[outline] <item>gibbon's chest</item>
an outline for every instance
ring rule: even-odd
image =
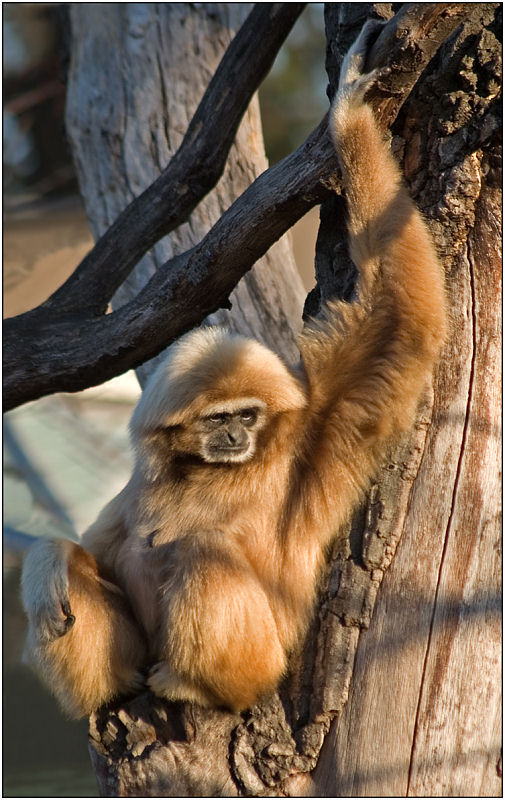
[[[128,523],[129,537],[143,539],[148,548],[157,547],[176,539],[181,533],[198,530],[213,530],[240,531],[249,526],[264,528],[267,522],[275,527],[285,497],[288,480],[288,459],[279,461],[275,470],[265,462],[234,468],[227,465],[208,465],[205,469],[197,470],[184,480],[173,480],[146,488],[141,499],[130,510]]]
[[[217,486],[215,482],[209,485],[204,481],[188,483],[181,492],[181,486],[157,487],[132,509],[128,525],[129,534],[119,552],[116,562],[116,573],[148,636],[156,632],[163,567],[178,539],[188,533],[215,531],[237,543],[253,567],[264,576],[269,569],[277,569],[276,545],[280,511],[286,481],[281,481],[282,474],[279,470],[274,478],[257,482],[253,471],[248,482],[228,481],[221,480]]]

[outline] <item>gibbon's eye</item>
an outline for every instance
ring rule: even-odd
[[[207,421],[214,425],[219,425],[224,423],[229,415],[222,413],[216,413],[205,417]]]
[[[246,424],[252,424],[256,421],[258,413],[257,409],[253,408],[246,408],[248,409],[243,409],[239,412],[240,420]]]

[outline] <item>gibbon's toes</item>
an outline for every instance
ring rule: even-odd
[[[139,693],[145,691],[147,685],[145,676],[142,672],[138,671],[134,671],[131,676],[129,682],[129,690],[133,693]]]
[[[163,662],[159,662],[150,667],[147,682],[148,687],[156,694],[161,693],[164,682],[164,678],[167,671],[167,665]]]

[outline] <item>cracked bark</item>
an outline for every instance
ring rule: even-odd
[[[498,794],[499,626],[498,496],[499,434],[499,182],[496,175],[499,164],[499,4],[418,4],[401,8],[392,96],[379,90],[374,98],[386,126],[415,82],[423,44],[433,50],[449,36],[409,96],[395,124],[393,142],[413,194],[429,222],[447,272],[452,319],[452,335],[412,433],[393,448],[362,507],[357,510],[328,557],[313,623],[299,652],[292,655],[290,674],[274,698],[241,715],[207,711],[185,704],[167,704],[148,693],[104,709],[90,719],[90,750],[102,793],[107,796],[222,796],[491,795]],[[184,14],[177,3],[146,8],[139,19],[128,4],[100,8],[101,25],[112,24],[107,15],[120,14],[115,52],[122,53],[122,64],[157,84],[137,98],[138,76],[123,77],[112,106],[81,102],[74,134],[83,193],[96,235],[103,232],[133,193],[147,184],[181,137],[175,120],[188,118],[230,35],[232,7],[199,4]],[[221,312],[233,326],[253,333],[287,356],[292,355],[301,302],[300,291],[287,291],[294,281],[288,245],[280,243],[241,285],[231,312]],[[263,169],[257,109],[252,105],[221,182],[185,224],[159,243],[113,301],[119,306],[136,294],[157,266],[196,243],[234,197]],[[352,296],[354,274],[346,258],[340,197],[323,207],[316,265],[319,291],[310,298],[311,309],[331,293]],[[330,94],[334,91],[339,59],[368,11],[389,17],[392,5],[328,4],[326,10]],[[93,33],[90,14],[76,3],[71,12],[79,23],[82,50],[73,54],[76,70]],[[153,75],[141,62],[146,51],[163,68]],[[158,102],[160,72],[165,76],[165,100]],[[336,189],[339,180],[326,177]],[[382,58],[379,40],[375,57]]]
[[[401,537],[394,560],[381,585],[369,630],[360,636],[346,706],[333,722],[313,777],[316,794],[338,796],[500,795],[500,702],[499,408],[500,184],[496,174],[501,162],[499,92],[501,70],[498,40],[501,13],[496,4],[478,4],[466,10],[465,25],[445,43],[408,98],[393,128],[393,146],[401,160],[412,193],[427,218],[446,269],[451,312],[451,336],[434,379],[434,402],[424,406],[432,420],[423,443],[417,438],[422,451],[407,505],[401,505]],[[331,253],[323,225],[318,248]],[[380,490],[390,508],[388,492],[379,480]],[[403,463],[404,457],[394,452],[393,463]],[[327,6],[330,22],[335,7]],[[343,249],[339,238],[333,248]]]

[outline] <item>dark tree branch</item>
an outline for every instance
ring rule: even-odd
[[[54,391],[75,391],[108,379],[153,357],[177,337],[199,323],[209,314],[227,305],[227,298],[241,277],[296,220],[326,195],[321,181],[331,176],[336,167],[336,160],[326,132],[325,119],[301,148],[257,179],[220,219],[198,246],[168,261],[153,277],[136,298],[113,313],[98,317],[82,312],[55,313],[38,318],[36,329],[26,327],[28,313],[6,321],[4,335],[4,410]]]
[[[280,47],[304,7],[305,3],[257,3],[227,49],[198,107],[180,146],[161,175],[138,197],[132,201],[84,259],[71,276],[43,305],[47,309],[66,311],[88,308],[95,314],[105,314],[108,302],[139,260],[157,241],[187,220],[193,209],[215,185],[222,174],[230,148],[243,115],[253,95],[270,69]]]
[[[141,363],[159,352],[182,333],[201,322],[207,314],[227,305],[227,298],[238,281],[283,233],[307,211],[339,186],[336,158],[323,121],[298,150],[259,177],[222,217],[197,247],[171,260],[158,271],[135,300],[111,314],[98,317],[87,289],[75,275],[66,284],[73,301],[51,309],[50,301],[37,309],[5,322],[4,337],[4,410],[55,391],[75,391],[97,384]],[[390,65],[395,58],[395,71],[373,91],[372,101],[385,128],[390,123],[421,73],[444,39],[458,27],[465,14],[465,4],[421,4],[408,5],[385,26],[372,51],[373,64]],[[91,269],[96,293],[102,291],[99,272],[105,262],[98,260]],[[121,244],[121,251],[113,250],[114,263],[124,274]],[[117,231],[118,221],[100,241]],[[114,279],[105,274],[103,280],[116,287]],[[77,304],[78,291],[84,292],[84,300]],[[422,16],[424,27],[419,31],[418,21]],[[147,216],[142,224],[149,228]]]

